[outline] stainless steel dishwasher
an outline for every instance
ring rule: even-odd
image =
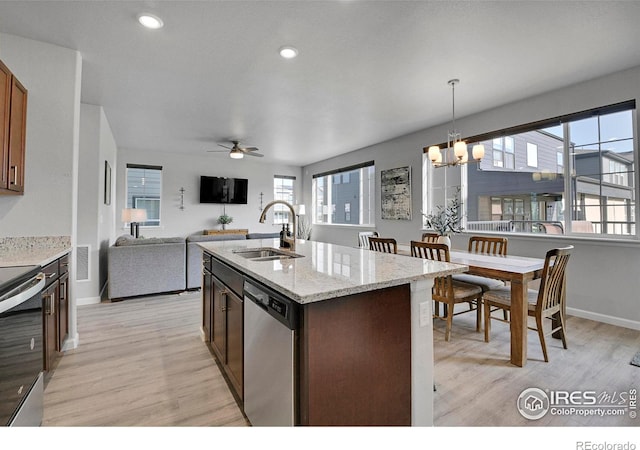
[[[296,422],[296,392],[294,367],[296,346],[295,331],[297,323],[297,304],[273,291],[245,280],[244,288],[244,412],[253,426],[293,426]]]

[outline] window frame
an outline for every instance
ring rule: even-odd
[[[163,166],[129,163],[125,164],[125,196],[124,200],[125,208],[135,208],[137,201],[142,199],[149,200],[153,200],[158,202],[158,218],[149,218],[144,222],[140,222],[139,225],[142,228],[160,228],[162,225],[162,204]],[[145,188],[141,194],[132,192],[131,195],[129,191],[129,170],[131,169],[154,170],[159,172],[159,191],[157,196],[152,193],[147,193]],[[129,223],[125,221],[123,228],[129,227]],[[131,197],[131,202],[129,201]]]
[[[576,238],[607,242],[616,241],[628,242],[633,241],[640,241],[640,212],[637,204],[640,200],[640,171],[638,164],[640,151],[639,145],[637,105],[635,100],[628,100],[622,102],[565,115],[472,136],[464,139],[469,143],[492,141],[498,137],[511,136],[531,131],[542,131],[546,128],[561,126],[564,131],[562,154],[563,158],[562,165],[555,164],[559,167],[558,173],[564,175],[564,188],[562,192],[562,199],[568,203],[564,206],[565,225],[564,234],[555,238]],[[605,116],[624,111],[629,111],[631,115],[632,136],[620,140],[631,140],[633,154],[632,169],[623,174],[610,174],[615,179],[622,178],[632,192],[632,196],[626,207],[627,213],[626,226],[630,231],[626,234],[605,233],[600,230],[592,233],[572,229],[572,222],[580,221],[574,217],[574,209],[578,201],[575,193],[571,186],[572,180],[571,174],[574,168],[570,155],[572,150],[567,131],[570,123],[595,116]],[[460,167],[461,172],[460,181],[463,193],[468,192],[468,170],[480,170],[470,164],[468,169],[466,165]],[[538,234],[534,232],[508,232],[514,235],[554,238],[554,235]],[[613,211],[621,206],[614,203],[600,205],[601,210]],[[425,187],[434,188],[428,183],[431,177],[422,176]],[[464,225],[467,221],[467,207],[463,196],[463,206],[465,210]],[[602,179],[608,172],[601,167],[599,174]],[[500,231],[481,230],[485,233],[500,233]],[[423,150],[426,156],[428,150],[428,145]],[[422,204],[428,204],[424,198]],[[610,222],[607,226],[611,227]]]
[[[311,219],[313,225],[344,227],[375,227],[375,216],[376,174],[374,161],[368,161],[362,163],[318,173],[312,175],[312,206]],[[351,184],[352,180],[350,173],[356,170],[361,170],[358,185],[358,198],[348,202],[349,206],[347,211],[346,204],[342,205],[341,211],[350,220],[355,213],[359,219],[359,223],[348,223],[334,222],[333,217],[337,210],[336,204],[331,203],[333,195],[334,186],[346,184]],[[322,199],[323,203],[319,205],[318,194],[319,189],[323,190]],[[326,217],[325,221],[318,221],[319,215]],[[320,206],[324,207],[322,213],[317,210]],[[322,187],[318,185],[322,179]],[[368,217],[368,221],[364,222],[366,216]],[[367,186],[369,191],[365,193]]]
[[[296,177],[288,175],[279,175],[275,174],[273,177],[273,190],[274,200],[285,200],[293,206],[296,198],[295,192],[296,184]],[[273,217],[273,225],[279,225],[291,223],[291,218],[289,217],[291,214],[290,210],[284,205],[278,204],[273,205],[274,210]],[[283,185],[285,180],[291,182],[291,194],[288,199],[278,197],[283,197],[282,193],[278,191],[277,180],[281,180],[281,186],[280,191],[284,191]]]

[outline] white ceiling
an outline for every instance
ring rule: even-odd
[[[451,116],[451,91],[446,82],[453,77],[462,80],[456,88],[456,117],[460,117],[640,64],[640,2],[576,1],[464,2],[446,1],[4,1],[0,2],[0,31],[79,50],[83,56],[82,102],[103,106],[119,148],[125,148],[202,154],[233,138],[248,146],[257,146],[265,156],[264,161],[304,165],[448,121]],[[160,16],[166,24],[161,30],[149,31],[136,24],[136,15],[144,10]],[[281,60],[277,49],[287,44],[297,47],[300,55],[294,60]],[[212,158],[226,158],[226,153],[207,153]]]

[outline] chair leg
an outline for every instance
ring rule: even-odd
[[[447,314],[446,317],[446,322],[445,341],[449,341],[450,339],[451,330],[452,326],[452,321],[454,309],[454,305],[452,303],[451,305],[445,304],[445,309]]]
[[[491,310],[490,306],[485,303],[484,308],[484,338],[485,342],[489,342],[490,338],[490,320]]]
[[[482,315],[483,301],[482,296],[480,296],[480,297],[476,299],[476,332],[480,332],[481,330]]]
[[[563,348],[566,349],[568,348],[566,338],[566,330],[565,319],[564,314],[560,310],[559,314],[561,326],[561,339],[563,344]]]
[[[545,362],[548,362],[548,358],[546,344],[544,336],[542,320],[542,316],[536,316],[536,325],[541,345]]]

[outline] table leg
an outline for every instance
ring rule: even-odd
[[[527,283],[521,280],[511,280],[511,319],[510,323],[511,343],[511,363],[520,367],[525,367],[527,356],[527,322],[528,318],[527,295]]]
[[[433,279],[412,281],[410,286],[411,294],[411,406],[412,426],[433,426],[433,374],[434,370],[432,300],[431,294]]]

